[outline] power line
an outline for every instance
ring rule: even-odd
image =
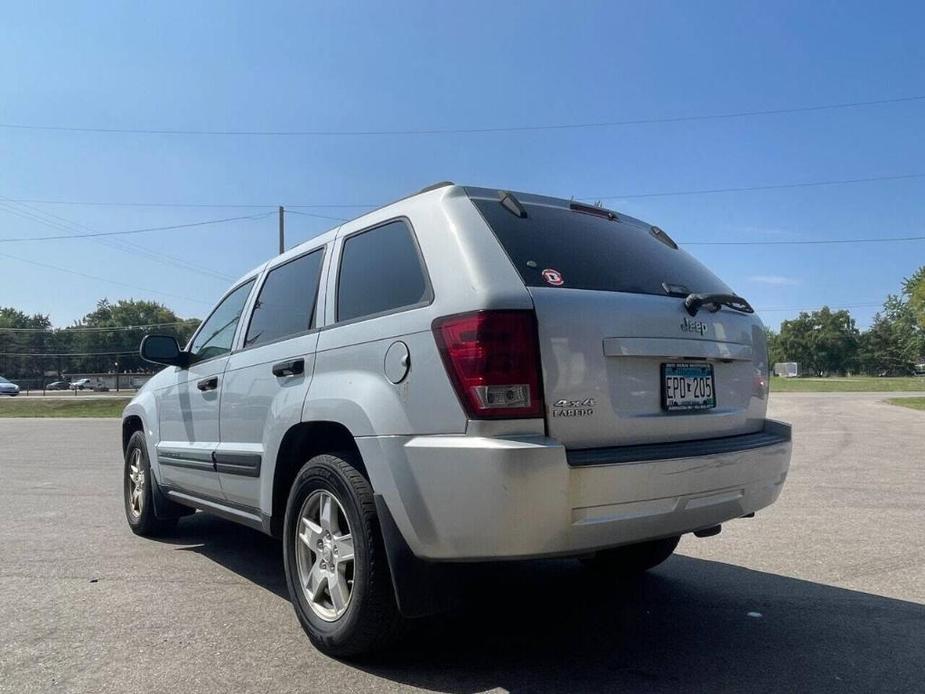
[[[186,203],[182,202],[104,201],[66,200],[38,198],[6,198],[11,201],[26,203],[71,206],[151,207],[156,208],[193,208],[248,209],[277,208],[279,203]],[[287,209],[292,207],[299,208],[370,208],[383,206],[381,204],[306,203],[302,204],[284,204]]]
[[[791,189],[850,184],[857,184],[925,178],[925,172],[892,175],[839,179],[831,179],[786,183],[766,184],[749,186],[645,192],[601,195],[584,195],[578,197],[583,200],[606,200],[697,195]],[[248,209],[277,208],[277,203],[184,203],[180,202],[106,201],[66,200],[38,198],[5,198],[12,202],[54,205],[120,207]],[[329,208],[358,209],[381,207],[383,203],[377,204],[365,203],[361,204],[333,203],[299,203],[285,205],[287,211],[308,216],[313,216],[290,208],[315,209]],[[343,218],[314,215],[320,218],[339,221]]]
[[[193,208],[248,209],[277,208],[279,203],[196,203],[174,202],[117,201],[102,201],[68,200],[40,198],[6,198],[15,202],[52,205],[73,206],[136,207],[171,208]],[[300,204],[284,204],[287,211],[291,208],[371,208],[380,207],[388,203],[368,204],[324,203],[302,203]]]
[[[152,250],[138,244],[123,240],[103,238],[98,238],[96,242],[111,248],[136,256],[140,255],[160,264],[170,265],[227,282],[231,281],[233,278],[162,252]],[[17,215],[40,223],[49,227],[65,231],[72,235],[79,233],[79,230],[95,233],[94,229],[56,214],[45,212],[29,205],[12,201],[4,196],[0,195],[0,200],[7,203],[0,202],[0,208]]]
[[[107,232],[97,232],[82,234],[53,235],[41,237],[24,237],[0,238],[0,243],[17,242],[42,241],[68,239],[90,238],[137,234],[150,232],[182,229],[243,220],[255,220],[267,217],[270,213],[263,213],[258,215],[242,216],[224,218],[174,225]]]
[[[158,263],[171,265],[228,282],[231,278],[208,269],[193,265],[187,262],[164,253],[160,253],[134,243],[113,239],[101,238],[94,241],[106,246],[132,255],[145,257]],[[66,231],[73,236],[77,233],[74,229],[82,229],[93,232],[89,227],[51,213],[45,213],[32,207],[19,203],[20,207],[26,208],[26,212],[0,204],[0,208],[15,215],[38,222],[49,227]],[[36,213],[28,212],[33,209]]]
[[[124,287],[136,290],[170,297],[202,304],[210,305],[210,302],[185,296],[142,287],[85,273],[75,270],[15,256],[4,253],[0,253],[0,257],[6,258],[44,268],[75,275],[89,279]]]
[[[129,241],[101,238],[96,242],[111,248],[134,255],[140,255],[156,262],[175,266],[226,281],[232,280],[227,276],[193,264],[165,253],[155,251]],[[0,208],[19,216],[25,216],[49,227],[66,231],[73,236],[81,230],[93,233],[96,231],[83,224],[73,221],[62,216],[40,210],[27,204],[13,202],[17,207],[10,208],[10,204],[4,205],[0,202]],[[7,198],[0,196],[0,201],[12,202]]]
[[[261,203],[257,204],[235,203],[190,203],[168,202],[128,202],[106,201],[84,201],[22,198],[10,199],[20,202],[55,205],[90,206],[146,207],[185,208],[238,208],[245,209],[268,208],[277,208],[277,203]],[[310,207],[314,205],[300,205],[300,207]],[[352,207],[347,204],[343,207]]]
[[[231,217],[174,225],[108,232],[96,232],[83,234],[52,235],[41,237],[22,237],[0,238],[0,243],[40,241],[105,237],[190,228],[244,220],[255,220],[265,218],[274,213],[269,212],[256,215]],[[850,239],[789,240],[761,241],[683,241],[682,246],[720,246],[724,245],[737,246],[762,245],[836,245],[866,243],[903,242],[925,240],[925,236],[909,236],[905,237],[893,237]],[[313,214],[292,210],[286,210],[287,213],[341,222],[350,221],[345,218]],[[14,210],[6,209],[0,203],[0,208],[19,216],[25,216]],[[220,276],[230,281],[230,277]],[[58,228],[66,228],[59,225],[54,225]]]
[[[357,136],[409,136],[432,135],[475,134],[603,128],[636,125],[661,124],[716,120],[837,110],[874,106],[916,102],[925,100],[925,94],[895,98],[799,106],[783,108],[751,110],[720,113],[638,118],[606,121],[531,125],[497,126],[476,128],[433,128],[354,130],[234,130],[146,128],[86,127],[63,125],[44,125],[8,122],[0,123],[0,128],[37,131],[115,134],[218,136],[317,136],[334,137]]]
[[[925,240],[925,236],[909,236],[905,237],[891,237],[833,240],[790,240],[768,241],[703,241],[681,242],[682,246],[740,246],[763,245],[835,245],[917,241]]]
[[[349,221],[349,219],[347,218],[338,217],[322,215],[312,213],[308,213],[296,210],[288,209],[288,208],[284,211],[288,214],[293,214],[328,220],[342,222]]]
[[[925,178],[925,173],[906,174],[848,179],[833,179],[817,181],[734,187],[668,191],[658,191],[617,195],[597,196],[583,196],[582,199],[587,200],[635,199],[659,197],[684,196],[725,193],[791,189],[838,185]]]

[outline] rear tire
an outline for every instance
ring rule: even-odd
[[[133,533],[142,536],[151,536],[161,534],[175,528],[178,518],[157,518],[153,500],[153,487],[156,483],[150,470],[144,433],[138,430],[132,434],[125,451],[124,478],[124,501],[126,518]]]
[[[680,537],[676,536],[600,551],[591,557],[581,561],[591,570],[602,575],[613,577],[628,577],[640,574],[659,565],[669,558],[679,543]]]
[[[326,654],[339,657],[355,656],[383,648],[398,636],[403,622],[397,608],[371,487],[357,469],[358,464],[353,453],[342,452],[316,456],[307,462],[296,476],[290,491],[284,523],[283,550],[287,585],[298,619],[313,645]]]

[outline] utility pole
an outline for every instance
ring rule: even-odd
[[[284,233],[284,216],[285,212],[283,206],[279,206],[278,210],[279,220],[279,252],[280,254],[284,253],[285,249]]]

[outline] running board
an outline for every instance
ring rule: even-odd
[[[196,496],[170,488],[163,489],[169,499],[183,505],[236,522],[269,534],[270,521],[269,517],[264,517],[259,510],[244,506],[230,505],[226,502]]]

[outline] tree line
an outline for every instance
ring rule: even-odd
[[[154,366],[143,361],[138,354],[139,343],[145,335],[155,333],[175,336],[181,345],[186,343],[200,323],[198,318],[181,319],[170,309],[157,302],[128,299],[114,302],[102,298],[94,309],[69,327],[53,329],[48,315],[38,314],[29,315],[13,307],[0,307],[0,375],[10,379],[50,380],[71,373],[139,373],[154,370]],[[782,322],[779,332],[767,331],[771,363],[797,361],[803,374],[822,375],[852,373],[879,375],[907,375],[913,373],[916,365],[925,362],[925,270],[925,266],[903,281],[901,294],[888,296],[869,329],[860,332],[848,310],[835,310],[825,307]]]
[[[914,374],[917,365],[925,363],[925,265],[903,281],[901,294],[888,296],[869,329],[860,332],[848,310],[832,310],[827,307],[811,312],[801,312],[797,318],[782,322],[779,333],[768,331],[768,338],[771,363],[786,362],[798,362],[802,375],[823,375],[858,373],[879,376],[898,376]]]
[[[0,376],[13,380],[49,381],[73,373],[139,373],[155,370],[153,365],[143,361],[138,354],[139,343],[145,335],[155,333],[175,336],[181,345],[186,343],[200,323],[198,318],[182,319],[165,306],[156,302],[127,299],[113,303],[104,298],[97,303],[95,309],[67,328],[53,329],[48,314],[27,314],[13,307],[0,307]]]

